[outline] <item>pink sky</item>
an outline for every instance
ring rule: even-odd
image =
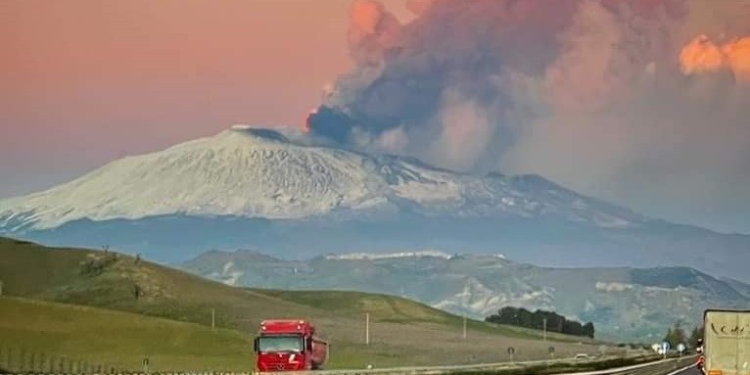
[[[0,197],[27,193],[60,183],[111,160],[127,155],[157,150],[178,142],[215,133],[235,123],[301,125],[309,109],[318,105],[322,87],[352,66],[346,48],[346,31],[351,0],[224,0],[220,2],[204,0],[131,0],[104,3],[96,0],[38,1],[5,0],[0,3],[0,83],[0,176]],[[410,17],[403,0],[382,1],[402,19]]]

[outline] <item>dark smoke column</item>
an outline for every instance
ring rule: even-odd
[[[394,108],[382,108],[385,102],[380,94],[390,94],[375,88],[382,79],[387,66],[387,55],[394,53],[402,26],[394,15],[388,12],[380,2],[373,0],[357,0],[350,10],[350,23],[347,37],[350,55],[356,66],[354,71],[339,78],[333,90],[328,93],[325,101],[308,115],[306,127],[310,133],[333,141],[341,145],[360,146],[371,141],[386,129],[400,123],[398,110]],[[390,122],[384,125],[384,118],[389,118]],[[360,136],[355,138],[355,127]],[[368,113],[373,109],[379,109],[374,113]]]
[[[340,145],[347,145],[351,140],[352,130],[355,124],[354,120],[341,112],[324,105],[322,105],[309,113],[306,122],[306,129],[309,133],[326,138]]]

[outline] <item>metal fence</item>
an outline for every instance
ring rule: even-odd
[[[92,362],[78,358],[19,347],[5,346],[0,346],[0,373],[47,374],[111,374],[124,373],[123,369],[119,368],[115,365],[102,362]]]
[[[566,373],[570,375],[666,375],[679,367],[687,366],[696,361],[692,355],[683,357],[660,360],[648,360],[644,363],[625,365],[625,362],[609,360],[578,361],[572,360],[531,361],[527,362],[443,366],[360,369],[322,370],[310,372],[311,375],[465,375],[524,375]],[[65,356],[49,354],[37,351],[29,351],[22,348],[6,347],[0,346],[0,374],[27,374],[50,375],[56,374],[83,375],[230,375],[261,375],[255,371],[240,372],[215,371],[211,372],[197,371],[171,371],[149,372],[147,368],[141,371],[126,370],[107,363],[95,363]],[[273,375],[301,375],[305,372],[286,373],[280,372]]]

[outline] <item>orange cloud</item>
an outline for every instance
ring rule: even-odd
[[[348,32],[348,39],[353,59],[357,62],[377,63],[382,60],[383,55],[388,49],[393,48],[399,40],[399,33],[401,25],[397,17],[385,8],[383,4],[376,0],[355,0],[350,9],[350,22]]]
[[[377,26],[383,15],[384,9],[381,4],[372,0],[360,0],[355,2],[352,8],[351,17],[352,26],[355,26],[367,34],[374,34]]]
[[[729,65],[738,78],[750,83],[750,37],[746,37],[726,45],[722,49],[723,53],[727,56],[726,58]]]
[[[688,75],[710,72],[716,72],[725,69],[731,70],[737,79],[743,81],[750,83],[750,37],[739,38],[728,42],[720,46],[716,44],[705,35],[699,35],[682,49],[680,56],[680,61],[682,72]]]

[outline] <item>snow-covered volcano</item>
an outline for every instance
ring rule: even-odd
[[[588,221],[606,227],[626,226],[642,219],[628,211],[588,199],[535,176],[508,178],[501,176],[478,177],[441,170],[420,163],[389,156],[372,156],[334,148],[312,145],[297,134],[244,126],[234,126],[213,136],[183,143],[158,152],[124,158],[110,163],[66,184],[21,198],[0,201],[0,224],[7,228],[50,229],[81,218],[99,221],[118,219],[138,219],[158,215],[223,216],[275,219],[299,219],[349,211],[393,212],[400,210],[415,210],[425,214],[442,214],[454,216],[490,216],[509,213],[529,217],[537,215],[562,214],[574,221]]]
[[[725,235],[702,229],[649,219],[623,208],[583,196],[536,175],[507,176],[497,173],[481,176],[446,171],[409,158],[361,153],[326,145],[298,132],[236,125],[209,137],[193,140],[157,152],[119,159],[58,187],[29,195],[0,201],[0,233],[55,245],[96,247],[107,245],[164,261],[181,261],[209,249],[253,248],[277,256],[310,256],[340,252],[404,252],[427,248],[447,252],[504,254],[516,260],[547,266],[672,265],[691,266],[716,275],[750,280],[743,265],[750,260],[750,237]]]

